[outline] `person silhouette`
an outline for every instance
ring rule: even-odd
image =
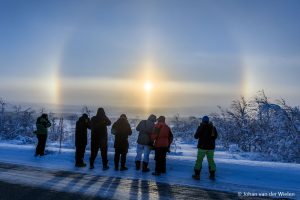
[[[98,108],[96,116],[93,116],[91,120],[91,146],[90,165],[90,169],[94,169],[94,162],[100,148],[102,160],[103,170],[105,170],[109,169],[107,155],[107,148],[108,150],[107,141],[108,143],[107,126],[111,126],[111,122],[108,117],[107,117],[103,108]]]
[[[195,173],[192,177],[197,180],[200,180],[200,174],[202,167],[202,163],[205,156],[206,156],[208,161],[209,167],[210,178],[215,180],[216,163],[215,165],[214,158],[215,140],[217,139],[218,135],[217,131],[214,125],[209,121],[209,117],[208,116],[204,116],[201,123],[198,127],[196,132],[194,136],[195,139],[198,139],[198,143],[197,148],[198,148],[197,159],[194,168],[194,173]]]
[[[36,149],[35,156],[44,156],[45,154],[45,147],[48,135],[48,129],[51,125],[50,121],[48,119],[48,115],[44,113],[39,117],[37,118],[36,125],[37,130],[35,131],[38,141],[38,145],[37,143]]]

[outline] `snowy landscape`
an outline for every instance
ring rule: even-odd
[[[175,200],[236,200],[291,199],[300,200],[300,61],[300,0],[121,0],[113,1],[91,0],[0,0],[0,200]],[[140,159],[142,151],[145,157]]]
[[[49,113],[52,126],[49,130],[49,139],[47,145],[47,155],[43,157],[34,157],[34,151],[37,141],[33,132],[35,128],[35,117],[40,114],[31,109],[26,109],[16,106],[11,109],[2,99],[1,125],[0,162],[18,164],[56,170],[63,170],[112,177],[116,177],[164,182],[171,184],[185,185],[215,190],[230,192],[244,196],[256,196],[263,195],[274,198],[285,198],[298,199],[300,195],[300,144],[299,123],[300,115],[299,108],[287,105],[284,100],[276,104],[268,100],[262,90],[251,101],[247,101],[243,98],[233,101],[232,105],[226,109],[220,108],[220,112],[211,114],[212,121],[218,130],[219,134],[215,156],[217,165],[217,181],[208,180],[208,169],[206,160],[201,175],[201,182],[191,179],[197,151],[196,141],[193,137],[195,131],[200,122],[199,117],[182,117],[178,115],[167,118],[174,135],[174,141],[167,159],[167,174],[160,177],[155,177],[150,174],[143,174],[134,170],[134,161],[136,149],[137,132],[135,130],[136,125],[142,119],[129,119],[134,134],[129,138],[130,147],[127,164],[130,170],[126,172],[116,172],[111,169],[104,173],[100,170],[100,162],[97,158],[95,170],[91,171],[87,168],[79,169],[74,167],[74,139],[75,123],[80,114],[58,115],[53,113]],[[112,166],[114,150],[113,146],[114,138],[109,133],[109,159]],[[83,107],[81,113],[93,114],[87,107]],[[89,151],[90,147],[88,143],[85,160],[88,164]],[[152,152],[150,166],[153,171],[154,165],[153,154]],[[106,194],[107,197],[116,198],[113,194]],[[111,117],[113,122],[117,118]],[[6,176],[2,179],[11,179]],[[124,198],[130,195],[125,193]]]

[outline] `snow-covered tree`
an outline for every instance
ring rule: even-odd
[[[280,100],[277,104],[269,100],[263,91],[259,91],[257,95],[252,100],[247,101],[242,97],[238,100],[233,101],[229,109],[225,110],[220,107],[220,113],[215,113],[213,116],[213,120],[218,129],[220,142],[225,148],[229,148],[229,144],[237,144],[242,151],[253,152],[258,152],[264,154],[273,160],[277,160],[295,162],[300,162],[299,154],[300,148],[300,135],[297,127],[300,120],[300,113],[298,107],[292,107],[288,105],[285,100]]]

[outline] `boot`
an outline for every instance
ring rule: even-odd
[[[140,170],[141,162],[142,161],[135,161],[136,166],[136,170]]]
[[[103,171],[110,169],[109,168],[109,166],[108,165],[104,165],[102,169],[103,169]]]
[[[143,162],[143,165],[142,172],[149,172],[150,170],[148,167],[148,162]]]
[[[102,159],[103,168],[102,166],[103,171],[105,171],[109,169],[108,160],[104,161]]]
[[[129,169],[125,166],[122,166],[120,170],[121,171],[125,171]]]
[[[208,177],[212,180],[215,180],[215,171],[210,171],[210,176]]]
[[[155,176],[160,176],[161,173],[157,172],[153,172],[152,175]]]
[[[90,169],[94,169],[94,163],[90,158]]]
[[[115,171],[118,171],[119,169],[119,165],[115,163]]]
[[[192,178],[196,180],[200,180],[200,170],[198,170],[194,169],[195,174],[191,176],[193,177]]]
[[[75,166],[78,167],[86,167],[86,164],[82,162],[83,163],[76,163]]]

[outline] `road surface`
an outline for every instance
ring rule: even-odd
[[[41,200],[60,199],[64,200],[85,199],[141,199],[145,200],[152,199],[210,199],[262,199],[260,198],[240,198],[237,194],[203,189],[196,187],[177,185],[173,185],[151,181],[132,179],[128,179],[87,174],[67,171],[58,171],[35,167],[0,162],[0,200],[37,199]]]

